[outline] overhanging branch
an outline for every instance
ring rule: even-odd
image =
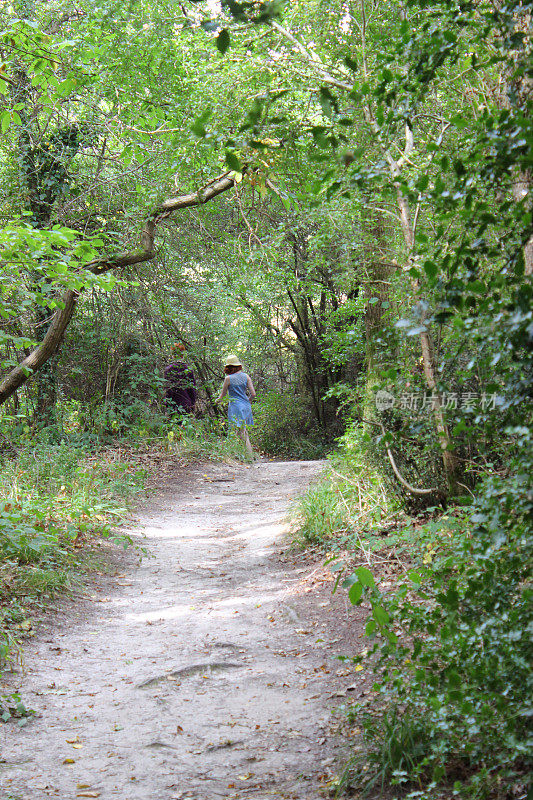
[[[135,251],[127,251],[95,260],[87,265],[87,269],[97,275],[108,271],[149,261],[155,257],[154,243],[158,224],[171,215],[174,211],[204,204],[233,187],[237,181],[232,172],[226,172],[196,191],[164,200],[149,216],[144,225],[140,240],[140,249]],[[58,348],[74,313],[79,293],[71,289],[67,289],[61,299],[61,307],[57,310],[41,343],[19,364],[10,371],[0,382],[0,406],[16,392],[31,376],[43,366]]]
[[[100,274],[113,269],[129,266],[151,260],[155,257],[154,244],[157,225],[175,211],[204,204],[233,187],[237,182],[232,173],[227,172],[207,184],[197,191],[168,199],[162,202],[160,206],[151,213],[144,225],[140,239],[141,249],[134,251],[127,251],[108,257],[96,260],[88,265],[88,269],[96,274]]]

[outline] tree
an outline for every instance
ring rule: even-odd
[[[112,256],[102,257],[86,266],[87,270],[98,276],[110,270],[134,265],[153,259],[155,255],[154,243],[157,224],[177,210],[203,204],[231,188],[236,180],[229,174],[225,174],[197,191],[168,199],[153,213],[145,223],[141,238],[141,248],[136,251],[128,251]],[[57,311],[41,344],[6,376],[0,384],[0,403],[5,402],[28,378],[31,373],[41,368],[56,350],[73,315],[79,291],[69,287],[60,301],[61,308]]]

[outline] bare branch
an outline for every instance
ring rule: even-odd
[[[270,24],[276,30],[286,39],[296,46],[296,47],[308,63],[312,67],[317,71],[323,81],[331,85],[344,90],[349,91],[353,90],[353,85],[340,81],[332,76],[325,68],[322,61],[316,53],[307,48],[292,34],[288,31],[275,20],[271,20]]]
[[[1,72],[0,73],[0,79],[4,81],[12,86],[16,86],[17,85],[15,81],[7,76]]]
[[[411,485],[401,474],[396,464],[393,454],[388,445],[385,445],[386,451],[394,473],[401,485],[411,493],[418,496],[430,495],[436,492],[438,488],[434,487],[427,489],[420,489]],[[375,422],[363,419],[362,422],[368,424],[374,425],[382,430],[384,437],[386,433],[384,426],[381,422]]]

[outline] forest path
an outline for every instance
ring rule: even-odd
[[[204,465],[142,512],[134,535],[143,535],[150,555],[118,580],[107,580],[80,617],[28,645],[23,683],[24,699],[38,714],[27,726],[3,725],[0,764],[0,798],[8,800],[91,797],[126,800],[181,800],[323,798],[333,769],[334,736],[330,736],[332,698],[342,681],[331,640],[335,633],[326,623],[305,619],[308,604],[327,606],[304,585],[309,568],[279,557],[279,548],[285,529],[283,519],[291,502],[321,470],[322,462],[265,462],[252,466]]]

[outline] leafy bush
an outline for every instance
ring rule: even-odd
[[[26,707],[19,694],[15,693],[10,694],[0,694],[0,720],[7,722],[13,719],[17,719],[19,726],[23,725],[31,715],[35,713],[33,710]]]
[[[112,441],[119,437],[135,440],[144,439],[163,435],[169,423],[168,415],[164,414],[140,398],[134,398],[127,396],[121,401],[114,400],[90,407],[84,408],[80,413],[80,425],[83,431],[89,432],[96,441]]]
[[[250,432],[251,439],[254,445],[264,452],[270,455],[294,459],[318,459],[324,457],[332,443],[314,419],[306,400],[300,398],[295,394],[284,392],[270,392],[261,395],[260,401],[253,407],[254,425]]]
[[[394,594],[382,593],[368,570],[358,571],[346,581],[351,602],[369,601],[373,610],[365,631],[376,640],[373,649],[379,697],[363,709],[361,719],[368,748],[366,755],[373,767],[364,781],[368,785],[372,779],[426,787],[423,797],[438,797],[444,786],[453,786],[456,794],[473,797],[504,797],[514,784],[522,784],[533,765],[533,738],[531,732],[533,685],[532,671],[533,592],[531,586],[533,546],[532,440],[524,428],[513,431],[517,445],[517,458],[509,475],[486,477],[473,508],[453,520],[454,536],[447,535],[447,520],[443,517],[441,535],[432,549],[432,558],[425,557]]]
[[[60,529],[53,526],[45,527],[46,511],[29,503],[12,504],[3,500],[0,504],[0,558],[16,560],[20,564],[26,564],[39,561],[46,558],[47,552],[59,546]]]

